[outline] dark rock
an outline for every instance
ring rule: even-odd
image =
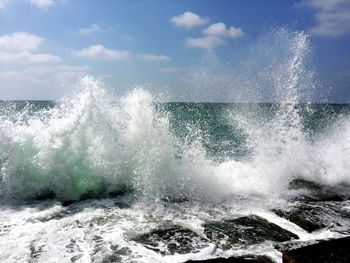
[[[344,209],[346,202],[303,202],[298,201],[292,204],[285,210],[280,209],[278,210],[273,210],[276,214],[294,223],[302,228],[307,231],[310,232],[324,228],[332,228],[333,230],[342,229],[348,229],[350,221],[350,212],[346,209]]]
[[[325,241],[321,241],[320,243],[299,248],[288,251],[282,251],[283,255],[283,262],[286,263],[340,263],[350,262],[350,255],[349,251],[350,245],[350,237],[343,238]]]
[[[230,220],[211,222],[204,224],[205,232],[206,236],[212,241],[216,243],[219,248],[228,249],[235,245],[248,245],[261,243],[267,240],[281,242],[287,241],[293,238],[298,240],[298,236],[270,222],[265,219],[258,216],[253,215]]]
[[[205,260],[201,260],[195,261],[197,260],[190,260],[185,262],[188,263],[273,263],[273,261],[267,257],[265,256],[246,256],[244,257],[239,257],[221,258],[209,259]]]
[[[308,216],[310,215],[305,215],[305,213],[311,212],[309,211],[305,211],[299,209],[295,209],[290,211],[278,210],[274,210],[274,211],[277,215],[286,219],[290,221],[299,226],[305,230],[309,232],[312,232],[326,227],[326,225],[321,222],[318,221],[317,218]]]
[[[296,190],[307,190],[307,192],[298,196],[294,198],[295,200],[306,201],[343,201],[347,199],[348,197],[344,193],[328,186],[319,184],[315,182],[305,180],[305,179],[304,179],[299,178],[295,179],[289,183],[289,189]]]
[[[162,254],[167,255],[177,253],[182,254],[198,252],[202,248],[208,246],[207,240],[199,236],[191,230],[184,228],[180,226],[173,226],[168,228],[162,229],[158,229],[154,230],[149,233],[143,234],[133,238],[133,240],[142,244],[149,249],[153,250]]]

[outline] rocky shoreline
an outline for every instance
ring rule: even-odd
[[[208,217],[200,220],[200,230],[187,225],[179,223],[175,220],[165,220],[161,225],[157,223],[146,231],[132,231],[125,235],[126,239],[160,258],[164,258],[164,262],[170,256],[177,256],[180,263],[191,258],[207,258],[202,260],[190,260],[186,262],[198,263],[202,262],[211,263],[224,262],[241,263],[269,263],[283,260],[284,263],[295,263],[350,262],[350,198],[346,191],[340,191],[302,180],[296,180],[291,183],[291,190],[295,190],[294,196],[287,196],[288,202],[269,210],[264,207],[262,214],[259,209],[222,217]],[[106,208],[104,202],[102,209],[107,214],[90,221],[84,221],[88,228],[101,228],[110,222],[109,214],[115,216],[124,211],[127,212],[133,210],[128,201],[122,199],[113,201]],[[54,220],[60,221],[80,213],[85,208],[78,201],[59,207],[58,211],[37,217],[38,224],[46,224]],[[121,262],[134,252],[126,246],[117,246],[113,245],[109,247],[110,252],[106,256],[102,255],[102,262]],[[30,242],[30,258],[34,263],[43,252],[42,247],[34,242]],[[97,245],[94,251],[98,256],[104,239],[99,235],[95,235],[92,241]],[[84,228],[84,222],[81,219],[74,221],[72,228]],[[70,249],[76,245],[76,241],[72,239],[70,244],[65,248]],[[79,259],[80,254],[72,256],[72,262]],[[228,258],[219,258],[225,255],[229,255],[237,254]],[[110,213],[116,209],[117,213]],[[187,201],[183,200],[184,206]],[[204,251],[203,257],[200,254]]]
[[[307,233],[315,234],[315,238],[307,241],[303,240],[297,235],[259,216],[253,214],[237,218],[204,222],[203,227],[205,236],[200,236],[188,229],[175,225],[162,229],[158,229],[146,234],[135,237],[134,241],[142,244],[149,249],[164,255],[195,253],[206,247],[208,243],[215,244],[214,252],[218,250],[226,251],[230,249],[241,248],[262,244],[269,241],[276,250],[282,253],[283,263],[293,263],[350,262],[350,209],[349,196],[317,184],[301,180],[296,180],[291,183],[291,189],[304,191],[305,195],[298,195],[297,199],[291,199],[288,207],[271,210],[278,216],[285,219],[298,226]],[[252,255],[248,254],[243,256],[226,258],[217,258],[195,261],[186,261],[195,263],[204,262],[208,263],[225,262],[238,263],[242,262],[259,263],[267,263],[274,262],[269,257],[262,255]],[[320,237],[316,235],[323,231],[329,231],[335,233],[334,237],[342,238],[324,239],[328,236]]]
[[[324,240],[319,242],[319,243],[298,248],[287,251],[281,251],[283,256],[283,263],[346,263],[350,262],[350,254],[349,250],[350,244],[350,236],[342,238],[329,240]],[[256,256],[248,255],[244,257],[217,258],[205,260],[193,261],[187,261],[187,263],[246,263],[272,263],[272,260],[265,256]]]
[[[319,243],[287,251],[283,251],[283,262],[288,263],[296,263],[294,262],[303,263],[323,262],[325,263],[338,262],[336,263],[350,262],[350,250],[349,252],[350,244],[350,236],[346,237],[337,239],[320,241]]]

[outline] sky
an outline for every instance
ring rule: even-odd
[[[249,89],[257,91],[264,88],[256,78],[256,71],[247,68],[247,64],[255,66],[262,63],[254,63],[270,47],[268,42],[261,39],[275,38],[271,32],[276,28],[285,28],[292,32],[305,32],[308,36],[311,54],[307,61],[315,84],[313,99],[318,102],[350,102],[350,0],[245,0],[102,0],[0,0],[0,99],[56,100],[68,95],[75,86],[79,78],[88,74],[102,80],[106,88],[116,95],[123,95],[136,86],[141,86],[172,101],[205,101],[244,102],[249,100],[247,93],[242,91]]]

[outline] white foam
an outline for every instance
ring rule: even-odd
[[[267,211],[272,206],[283,203],[288,195],[288,184],[295,178],[300,177],[333,186],[350,182],[349,152],[350,146],[349,132],[350,121],[342,120],[341,129],[320,137],[316,143],[310,142],[302,127],[302,119],[297,108],[303,89],[308,85],[304,61],[308,48],[308,38],[303,32],[277,31],[276,38],[271,40],[271,46],[282,48],[284,52],[277,52],[281,58],[262,72],[269,78],[280,106],[272,119],[255,122],[242,116],[234,116],[248,137],[248,143],[253,153],[245,160],[214,161],[207,156],[200,139],[182,144],[171,131],[167,114],[156,112],[152,95],[143,88],[137,88],[121,99],[109,95],[101,83],[88,76],[82,79],[79,92],[49,110],[43,110],[33,115],[28,108],[22,111],[0,116],[0,136],[1,194],[2,202],[0,214],[1,232],[0,261],[27,262],[34,257],[37,262],[69,262],[73,256],[79,262],[101,262],[106,257],[118,254],[115,250],[128,248],[127,252],[119,255],[123,261],[156,262],[173,262],[222,256],[241,255],[249,253],[265,254],[277,262],[281,262],[281,254],[272,248],[270,243],[239,249],[221,251],[212,244],[195,254],[162,256],[131,240],[131,236],[149,231],[169,222],[191,229],[200,236],[204,235],[203,222],[215,219],[231,218],[251,214],[257,214],[298,235],[301,242],[338,236],[327,229],[310,234],[294,224]],[[5,203],[12,198],[26,200],[44,195],[46,191],[53,192],[59,200],[77,200],[87,194],[102,196],[109,193],[133,193],[137,200],[131,208],[119,209],[114,205],[115,199],[81,202],[67,209],[54,201],[28,205],[13,205]],[[189,200],[182,205],[164,201]]]

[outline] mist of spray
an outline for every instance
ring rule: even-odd
[[[305,59],[309,49],[308,37],[302,32],[294,32],[281,28],[272,32],[268,40],[265,52],[272,48],[278,51],[271,55],[271,62],[258,73],[273,86],[275,100],[278,102],[273,118],[264,118],[257,113],[258,119],[254,119],[251,114],[234,115],[231,119],[238,124],[247,136],[247,144],[253,154],[244,160],[227,159],[219,161],[215,161],[207,156],[200,138],[185,143],[174,135],[169,125],[168,113],[156,110],[153,97],[144,88],[137,88],[122,98],[114,98],[104,89],[102,84],[90,76],[81,79],[80,90],[64,101],[49,109],[33,112],[29,106],[20,111],[14,109],[4,110],[0,117],[0,140],[1,194],[2,198],[19,198],[23,199],[54,196],[61,200],[76,200],[86,197],[107,196],[111,194],[130,194],[144,198],[168,200],[218,201],[239,196],[247,198],[260,197],[258,198],[280,197],[287,191],[289,182],[299,177],[331,184],[349,183],[348,147],[349,143],[348,136],[350,125],[344,125],[341,140],[333,134],[315,143],[310,142],[303,129],[302,120],[298,106],[302,95],[310,85],[310,74],[305,65]]]

